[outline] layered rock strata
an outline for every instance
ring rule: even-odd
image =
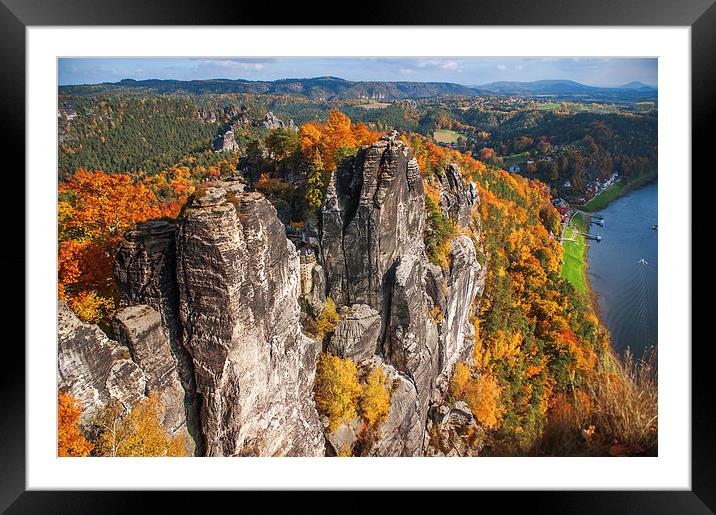
[[[171,352],[168,336],[161,322],[160,314],[149,305],[136,305],[119,310],[115,318],[115,331],[121,344],[129,349],[132,359],[144,372],[146,379],[146,392],[158,394],[161,410],[160,417],[163,426],[172,437],[179,434],[189,437],[186,424],[185,392],[180,382],[175,360]]]
[[[141,367],[133,361],[128,348],[111,339],[97,326],[81,322],[70,309],[64,301],[60,301],[58,307],[58,390],[69,392],[76,399],[83,410],[80,421],[85,428],[89,427],[98,411],[103,409],[112,398],[119,400],[128,408],[143,398],[146,390],[147,378]]]
[[[271,204],[259,193],[231,193],[218,184],[204,189],[201,195],[194,198],[180,222],[177,240],[177,267],[183,340],[193,359],[197,388],[202,398],[201,425],[206,441],[206,456],[261,455],[286,455],[311,456],[324,454],[324,441],[312,395],[318,348],[316,342],[301,334],[299,319],[299,258]]]

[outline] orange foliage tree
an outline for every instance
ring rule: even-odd
[[[114,308],[114,285],[112,275],[114,251],[123,234],[138,222],[165,216],[175,217],[193,189],[190,170],[186,167],[174,167],[161,174],[136,180],[126,174],[108,174],[101,171],[92,172],[81,169],[59,185],[58,216],[58,297],[67,303],[84,322],[94,323],[107,320]]]
[[[80,457],[87,456],[94,446],[86,440],[79,426],[79,420],[82,410],[77,404],[75,399],[71,394],[64,392],[58,392],[58,456],[63,457]]]
[[[380,133],[371,132],[364,124],[353,124],[349,118],[339,111],[330,111],[327,123],[310,122],[301,126],[299,132],[299,146],[304,159],[308,166],[307,183],[307,199],[310,207],[315,210],[321,205],[330,174],[336,167],[342,158],[353,154],[361,147],[372,143],[378,140]]]

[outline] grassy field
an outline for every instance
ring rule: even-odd
[[[435,131],[433,136],[436,141],[442,143],[457,143],[457,138],[463,136],[455,131],[444,129]]]
[[[560,103],[551,102],[549,103],[542,103],[538,104],[535,108],[537,110],[552,110],[557,109],[561,107]]]
[[[616,183],[601,193],[594,197],[587,203],[582,208],[584,211],[593,212],[603,209],[611,202],[622,195],[624,193],[625,183],[623,179],[619,179]]]
[[[375,102],[374,103],[358,105],[357,107],[365,109],[382,109],[387,107],[391,104],[387,103],[383,103]]]
[[[514,165],[518,165],[526,161],[527,155],[528,157],[528,152],[521,152],[523,153],[513,154],[504,158],[504,167],[507,168]]]
[[[574,241],[564,241],[564,255],[561,274],[561,277],[574,285],[577,290],[583,293],[588,293],[588,288],[586,276],[587,256],[587,245],[585,237],[579,234],[579,232],[588,232],[589,222],[583,215],[577,214],[573,219],[565,234],[566,238],[574,238]]]

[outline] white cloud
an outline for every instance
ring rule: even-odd
[[[437,68],[445,70],[458,70],[460,67],[460,62],[453,60],[447,60],[432,59],[428,60],[422,60],[417,63],[417,66],[421,68]]]
[[[497,67],[500,71],[505,71],[507,70],[507,66],[503,64],[498,64]]]
[[[260,62],[240,61],[228,59],[224,60],[214,59],[211,59],[200,62],[200,66],[214,66],[231,70],[260,70],[264,68],[264,64]]]

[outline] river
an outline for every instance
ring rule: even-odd
[[[602,236],[601,242],[591,241],[588,251],[588,276],[592,290],[596,293],[600,318],[612,335],[612,347],[621,354],[627,346],[639,358],[648,346],[658,346],[658,231],[651,228],[657,222],[658,184],[651,184],[630,193],[614,201],[603,210],[594,214],[604,216],[604,227],[592,224],[589,233]]]

